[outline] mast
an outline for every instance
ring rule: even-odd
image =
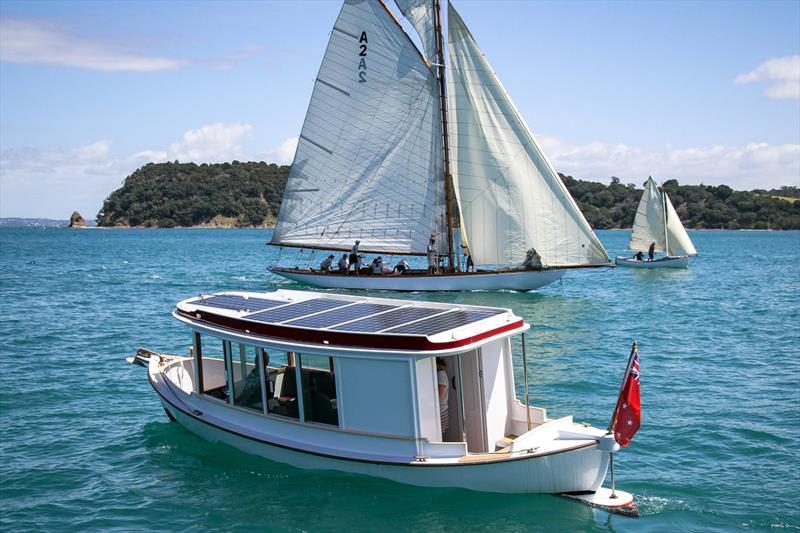
[[[441,0],[434,0],[435,4],[436,47],[438,75],[443,138],[444,181],[446,208],[448,255],[448,265],[450,271],[455,271],[455,266],[453,244],[454,215],[453,210],[453,184],[450,169],[450,154],[446,95],[444,50],[441,17]]]

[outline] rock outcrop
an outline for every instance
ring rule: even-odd
[[[70,217],[69,228],[81,228],[86,226],[86,223],[84,219],[78,211],[74,211]]]

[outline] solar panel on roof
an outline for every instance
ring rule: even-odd
[[[312,328],[324,328],[383,312],[398,307],[394,305],[367,303],[358,303],[345,308],[338,308],[322,313],[313,316],[300,318],[289,321],[287,325]]]
[[[441,313],[446,311],[446,309],[436,308],[408,307],[398,309],[376,316],[372,316],[353,322],[332,328],[332,329],[338,331],[371,332],[378,332],[386,329],[403,325],[415,320],[418,320]]]
[[[190,302],[193,304],[225,309],[249,312],[260,311],[288,303],[280,300],[271,300],[255,298],[247,298],[237,295],[215,295]]]
[[[464,326],[504,312],[500,311],[493,312],[489,311],[451,311],[428,319],[413,323],[392,328],[385,333],[427,335],[427,336]]]
[[[284,322],[310,314],[333,309],[351,304],[353,302],[326,298],[317,298],[292,304],[276,309],[263,311],[247,316],[247,319],[270,323],[279,323]]]

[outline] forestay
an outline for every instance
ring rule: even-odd
[[[475,263],[510,265],[522,262],[530,248],[535,248],[546,266],[603,264],[609,262],[609,257],[554,169],[544,155],[469,31],[456,11],[450,3],[448,11],[450,69],[448,78],[449,114],[451,129],[452,169],[464,232]]]
[[[424,254],[430,233],[446,229],[440,118],[435,73],[383,3],[364,0],[346,0],[335,24],[318,74],[290,173],[272,244],[303,247],[348,250],[356,239],[360,239],[362,251]]]
[[[696,256],[697,252],[666,193],[664,193],[664,200],[666,207],[666,216],[667,222],[666,226],[668,238],[669,255],[683,255]]]
[[[649,178],[645,185],[643,193],[635,217],[629,245],[629,250],[647,252],[651,244],[655,241],[655,251],[662,252],[666,251],[665,234],[665,216],[662,199],[658,188],[653,179]]]

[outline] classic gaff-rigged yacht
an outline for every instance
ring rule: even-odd
[[[651,245],[655,242],[654,252],[666,252],[666,256],[651,261],[619,256],[616,259],[616,265],[633,268],[688,268],[689,256],[696,256],[697,252],[665,191],[660,191],[651,176],[646,182],[634,221],[629,247],[631,251],[646,253]]]
[[[191,328],[193,343],[188,356],[165,355],[143,349],[131,361],[147,366],[149,379],[169,417],[205,439],[226,443],[246,452],[302,468],[327,469],[376,476],[418,486],[457,487],[490,492],[571,493],[594,505],[624,508],[632,503],[632,495],[619,491],[614,499],[603,485],[610,458],[620,447],[606,431],[573,421],[572,415],[550,420],[544,408],[528,407],[516,398],[511,349],[513,336],[523,334],[530,326],[507,309],[278,290],[271,293],[228,292],[191,298],[178,303],[172,315]],[[437,376],[437,359],[444,364],[451,386],[448,403],[449,425],[443,434]]]
[[[567,269],[606,266],[612,261],[543,152],[452,4],[448,8],[449,76],[445,76],[445,57],[439,0],[396,0],[397,5],[419,34],[424,51],[418,49],[383,2],[376,0],[346,0],[335,23],[315,84],[271,243],[283,247],[349,252],[355,240],[360,240],[360,252],[395,257],[426,255],[430,235],[438,235],[435,252],[443,259],[442,272],[434,277],[419,269],[399,275],[348,276],[322,272],[303,266],[272,266],[270,271],[290,279],[323,287],[417,291],[500,289],[532,290],[560,279]],[[478,272],[466,272],[460,261],[462,246],[468,249]],[[534,251],[540,257],[541,267],[520,268]]]

